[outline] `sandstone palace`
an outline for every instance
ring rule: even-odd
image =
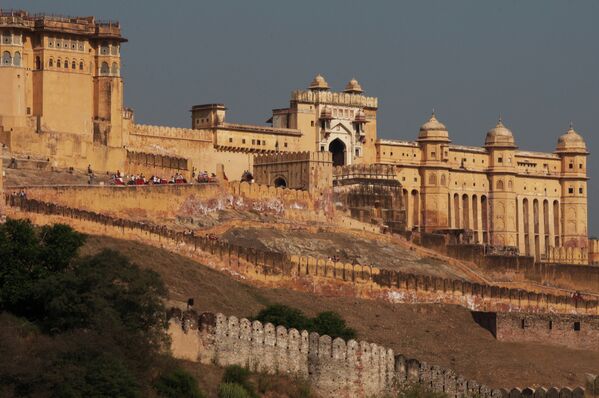
[[[512,131],[501,121],[490,124],[482,147],[474,147],[452,144],[448,129],[434,114],[420,128],[415,140],[390,140],[377,137],[377,98],[366,95],[357,80],[351,79],[342,91],[333,91],[323,76],[317,75],[305,90],[292,91],[288,107],[274,109],[268,126],[231,123],[226,120],[226,107],[222,104],[192,105],[190,129],[135,123],[134,112],[123,104],[123,78],[120,73],[122,46],[126,41],[117,22],[98,21],[92,17],[72,18],[30,14],[20,12],[3,12],[0,16],[0,140],[11,156],[29,156],[57,169],[91,167],[96,171],[169,175],[180,173],[189,178],[204,170],[230,180],[239,180],[244,170],[251,170],[259,183],[314,192],[344,186],[344,181],[375,186],[377,179],[400,194],[395,203],[379,202],[358,203],[350,198],[347,204],[359,217],[401,222],[405,231],[420,233],[440,231],[467,231],[472,243],[533,257],[538,261],[588,263],[586,146],[584,140],[572,127],[559,137],[553,154],[519,150]]]

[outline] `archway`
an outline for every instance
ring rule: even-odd
[[[287,186],[286,180],[282,177],[276,177],[274,181],[274,186],[278,188],[286,188]]]
[[[346,164],[345,159],[346,146],[344,142],[338,138],[337,138],[331,142],[329,146],[329,150],[332,154],[333,166],[342,166]]]

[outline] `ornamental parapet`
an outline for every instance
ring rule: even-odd
[[[378,108],[378,99],[375,97],[369,97],[361,94],[347,93],[341,93],[325,91],[297,90],[292,92],[291,100],[299,102],[316,103],[350,106],[355,106],[371,108]]]

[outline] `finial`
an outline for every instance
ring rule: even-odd
[[[573,123],[571,120],[569,123],[569,129],[572,130],[573,130]]]
[[[432,112],[431,116],[433,117],[437,116],[435,114],[435,109],[433,106],[432,111]]]

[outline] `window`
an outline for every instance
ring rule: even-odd
[[[82,70],[84,69],[84,65],[83,61],[80,61],[79,65],[79,69]]]
[[[355,156],[358,157],[360,156],[360,153],[358,148],[356,148],[355,151]]]
[[[54,65],[54,62],[52,58],[49,60],[48,66],[51,67],[55,66]]]
[[[573,169],[573,163],[569,163],[569,169]]]
[[[118,76],[118,67],[117,63],[112,63],[111,74],[114,76]]]
[[[550,320],[548,326],[549,330],[552,330],[553,327],[552,320]]]
[[[35,63],[35,68],[36,70],[40,70],[41,68],[41,60],[39,56],[36,56]]]
[[[5,51],[2,55],[2,65],[11,65],[12,63],[12,57],[10,53],[11,52]]]
[[[27,114],[30,115],[31,113],[31,107],[27,107]]]
[[[12,32],[4,32],[2,36],[2,43],[5,44],[11,44],[12,42]]]
[[[84,45],[82,41],[79,41],[78,44],[78,50],[80,51],[84,51]]]
[[[521,329],[525,329],[526,326],[525,321],[523,318],[521,321]]]
[[[229,143],[232,143],[233,142],[233,138],[230,137],[229,139]]]
[[[498,180],[496,187],[497,187],[497,190],[503,190],[504,188],[504,184],[502,180]]]
[[[244,139],[242,139],[242,144],[245,144],[246,142],[246,140]]]
[[[286,141],[284,144],[285,149],[286,148],[288,147],[288,143]]]
[[[326,151],[325,150],[325,146],[321,145],[320,150],[322,152]]]
[[[581,329],[581,324],[578,320],[577,322],[574,322],[573,329],[575,331],[580,331]]]
[[[583,194],[583,188],[581,188],[583,187],[579,188],[579,194]]]
[[[109,55],[109,48],[107,43],[103,43],[100,48],[100,54],[103,55]]]
[[[252,145],[255,145],[255,141],[253,138],[252,143]]]
[[[20,52],[16,51],[14,56],[13,63],[14,66],[21,66],[21,56]]]
[[[436,159],[436,152],[432,151],[434,152],[431,152],[431,157],[432,159]]]
[[[579,165],[579,169],[582,169],[583,168],[583,164],[581,162]]]
[[[49,38],[48,43],[48,47],[54,47],[54,40],[53,38]]]
[[[64,62],[64,68],[67,69],[69,68],[69,62],[70,61],[66,60]]]
[[[311,126],[314,127],[314,121],[311,121]]]
[[[76,62],[74,59],[72,62],[72,66],[71,66],[74,71],[77,67]]]
[[[109,66],[107,62],[102,62],[100,71],[100,75],[108,75],[110,72]]]
[[[574,192],[574,190],[571,186],[569,189],[568,187],[568,192],[569,194],[573,194]]]
[[[498,157],[498,163],[502,163],[503,162],[503,158],[502,157]]]

